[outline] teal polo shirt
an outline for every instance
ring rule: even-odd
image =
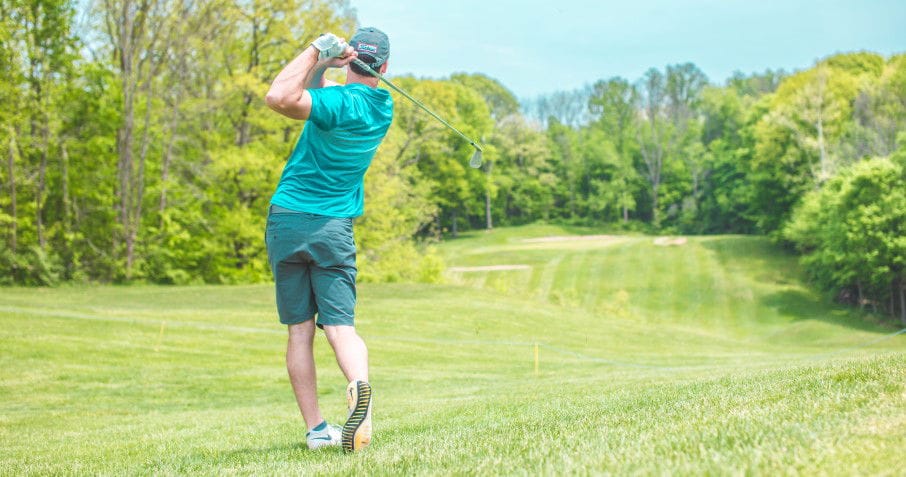
[[[311,89],[312,107],[310,115],[284,169],[279,183],[270,203],[294,211],[341,218],[350,218],[362,215],[364,208],[364,176],[392,121],[393,101],[388,91],[356,83],[348,85]]]

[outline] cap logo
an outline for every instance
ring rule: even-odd
[[[375,45],[363,43],[359,42],[357,49],[359,51],[375,54],[377,54],[379,48]]]

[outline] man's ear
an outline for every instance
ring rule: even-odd
[[[384,73],[385,75],[388,69],[389,61],[390,60],[386,61],[380,66],[380,67],[378,72],[383,75]]]

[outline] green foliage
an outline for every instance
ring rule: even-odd
[[[866,52],[861,52],[857,53],[839,54],[827,58],[818,64],[825,64],[832,68],[840,70],[859,76],[865,75],[871,77],[879,77],[885,68],[885,61],[883,57],[877,54]]]
[[[636,108],[640,98],[638,89],[622,78],[612,78],[605,81],[600,81],[593,86],[593,92],[589,100],[589,109],[595,119],[589,126],[584,136],[586,144],[583,163],[584,171],[571,171],[573,177],[589,177],[584,181],[580,181],[580,195],[585,196],[585,202],[591,206],[590,215],[601,221],[628,221],[630,215],[639,209],[639,196],[644,194],[643,176],[634,166],[634,161],[640,154],[638,143],[640,127]]]
[[[212,282],[217,283],[256,282],[270,279],[262,238],[267,203],[299,125],[273,115],[261,100],[269,82],[283,65],[324,28],[343,33],[354,30],[354,19],[345,1],[288,2],[276,4],[213,2],[192,4],[164,1],[134,19],[130,53],[119,40],[119,24],[134,12],[116,2],[96,6],[95,14],[109,23],[85,25],[101,35],[95,45],[101,54],[74,63],[76,38],[70,28],[74,8],[70,2],[2,3],[3,20],[4,53],[0,58],[10,71],[31,71],[30,76],[10,74],[1,79],[0,95],[21,90],[30,107],[13,109],[27,114],[0,115],[3,157],[3,188],[15,187],[16,208],[4,193],[0,202],[4,227],[9,268],[44,257],[28,275],[47,276],[41,269],[58,269],[63,279],[113,281],[144,280],[162,283]],[[125,55],[135,60],[130,74],[122,68]],[[131,148],[125,140],[126,124],[131,124]],[[6,46],[20,47],[21,55],[7,54]],[[134,111],[130,117],[124,108],[129,97]],[[41,263],[62,263],[59,267],[41,267]],[[34,256],[33,246],[39,247],[44,255]],[[22,278],[18,282],[49,282]],[[16,155],[6,162],[7,150]],[[44,123],[50,134],[41,133]]]
[[[57,255],[50,255],[37,246],[30,246],[23,250],[13,251],[3,244],[0,244],[0,269],[5,271],[0,277],[0,285],[52,286],[59,283],[62,270],[62,266]]]
[[[704,117],[702,126],[701,141],[705,151],[697,153],[704,157],[699,163],[704,171],[699,177],[697,208],[695,215],[685,226],[686,230],[697,233],[750,233],[754,231],[754,225],[746,216],[748,200],[752,193],[747,174],[747,157],[751,142],[746,133],[751,128],[747,121],[747,112],[751,110],[754,99],[740,93],[737,88],[719,88],[709,87],[702,91],[701,110]]]
[[[0,221],[3,256],[0,269],[8,283],[50,284],[57,281],[146,282],[173,284],[261,282],[271,279],[261,238],[270,195],[303,124],[272,113],[261,100],[271,80],[315,35],[329,30],[349,37],[357,23],[348,0],[157,2],[147,9],[129,8],[130,0],[94,3],[82,29],[73,29],[76,4],[69,0],[0,1],[0,165]],[[773,71],[732,77],[725,86],[710,85],[702,72],[691,63],[649,69],[638,82],[613,77],[571,92],[557,92],[526,105],[535,121],[520,113],[518,100],[501,82],[482,74],[457,73],[439,80],[398,77],[394,81],[484,146],[484,167],[468,168],[472,147],[403,98],[395,97],[396,117],[366,179],[366,213],[356,226],[362,281],[438,280],[442,262],[429,247],[435,240],[467,230],[544,221],[659,232],[708,233],[777,233],[805,194],[833,181],[838,172],[878,156],[903,166],[906,123],[906,54],[886,58],[865,52],[830,56],[793,75]],[[878,264],[862,259],[867,268],[852,273],[875,277]],[[874,294],[879,286],[873,277],[862,285]],[[343,81],[337,70],[330,78]]]
[[[436,233],[447,231],[455,235],[459,227],[468,226],[474,221],[478,223],[483,215],[482,201],[487,184],[482,171],[470,168],[468,162],[474,150],[468,143],[407,100],[395,95],[395,114],[394,125],[403,132],[396,161],[417,167],[419,180],[427,184],[431,201],[437,208]],[[400,78],[394,80],[395,84],[423,102],[433,111],[472,138],[484,138],[492,131],[493,123],[488,105],[478,92],[456,82]]]
[[[498,81],[483,74],[473,74],[457,73],[450,76],[450,81],[461,84],[479,93],[487,103],[489,107],[491,115],[495,120],[499,121],[509,116],[519,113],[519,103],[511,91],[510,91]]]
[[[751,178],[755,190],[752,208],[760,229],[767,232],[777,230],[787,219],[793,207],[806,192],[830,179],[837,170],[861,159],[863,155],[890,154],[889,150],[881,151],[864,144],[865,136],[859,133],[854,107],[859,105],[858,97],[875,97],[884,68],[884,60],[877,55],[861,53],[833,56],[821,62],[813,68],[786,78],[769,100],[769,108],[756,124],[754,152],[751,168]],[[901,114],[906,105],[900,102],[899,113],[882,113],[877,102],[874,107],[866,105],[862,116],[873,118],[879,114],[888,116]],[[902,90],[893,96],[904,94]]]
[[[357,259],[359,270],[358,280],[363,282],[438,281],[443,264],[433,250],[412,240],[420,230],[429,225],[437,215],[438,206],[430,201],[430,183],[421,180],[418,168],[411,164],[407,166],[398,160],[408,139],[403,131],[394,125],[371,164],[365,183],[366,213],[355,223],[356,242],[359,252]]]
[[[906,274],[906,176],[902,167],[888,159],[876,159],[858,163],[843,171],[818,190],[807,194],[783,232],[783,237],[794,243],[803,254],[802,261],[812,276],[820,285],[847,300],[859,304],[870,302],[877,308],[886,308],[891,314],[901,307],[893,299],[901,290]]]
[[[550,147],[543,132],[531,126],[521,116],[510,116],[500,122],[491,139],[492,148],[490,161],[486,159],[485,169],[493,191],[492,214],[499,225],[521,224],[540,219],[549,219],[554,212],[554,195],[560,180],[555,172],[551,159]]]
[[[742,96],[756,97],[775,92],[779,84],[786,75],[782,70],[774,71],[769,69],[764,72],[759,74],[745,75],[739,72],[735,72],[728,80],[727,87]]]

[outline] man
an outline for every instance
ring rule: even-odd
[[[276,302],[281,323],[288,325],[287,367],[294,394],[308,429],[307,444],[310,449],[341,444],[346,451],[355,451],[367,446],[371,439],[371,388],[368,382],[367,347],[355,330],[353,321],[356,296],[356,250],[353,238],[352,219],[363,214],[363,177],[391,122],[394,104],[388,91],[376,88],[379,80],[350,62],[357,57],[381,73],[386,72],[390,40],[376,28],[361,28],[348,44],[332,34],[322,35],[278,74],[266,96],[267,106],[288,117],[308,121],[286,165],[271,203],[266,232],[267,252],[276,283]],[[348,418],[342,430],[325,422],[318,407],[313,342],[316,326],[323,329],[341,369],[349,383],[347,390]],[[341,68],[349,65],[344,86],[325,80],[323,75],[327,68]]]

